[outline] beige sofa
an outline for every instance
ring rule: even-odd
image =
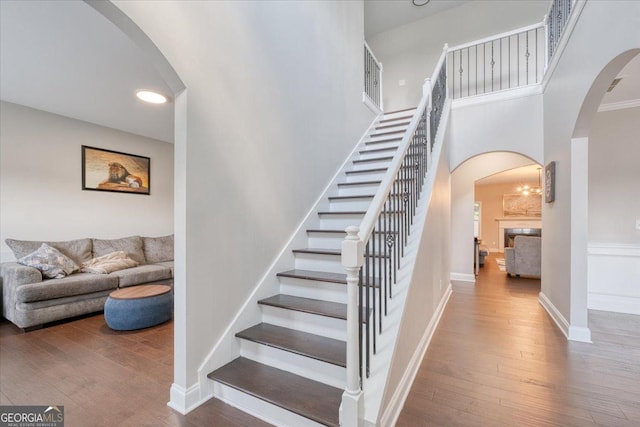
[[[516,236],[514,240],[514,244],[513,248],[505,248],[505,263],[506,271],[508,275],[537,277],[541,276],[541,237],[533,236]]]
[[[148,237],[132,236],[114,240],[94,239],[82,239],[62,242],[42,242],[7,239],[6,243],[13,251],[17,260],[37,250],[42,243],[46,243],[55,248],[71,259],[79,266],[85,261],[116,251],[125,251],[130,258],[138,262],[139,266],[105,274],[95,274],[78,272],[59,279],[43,279],[40,270],[13,262],[0,264],[0,284],[2,288],[2,315],[19,327],[25,329],[29,329],[51,322],[103,310],[108,295],[115,289],[149,283],[161,283],[172,284],[173,274],[173,235],[161,237]]]

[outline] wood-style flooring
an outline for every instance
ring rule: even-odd
[[[498,270],[494,257],[489,256],[475,286],[458,283],[431,343],[397,424],[402,427],[437,426],[640,426],[640,317],[593,311],[588,314],[594,344],[568,342],[536,300],[541,286],[538,280],[509,278]],[[0,322],[0,404],[65,405],[66,426],[267,426],[262,422],[214,398],[184,417],[166,406],[173,377],[173,322],[133,332],[115,332],[106,327],[103,315],[99,314],[23,334],[7,321]]]
[[[184,417],[167,406],[170,387],[173,381],[173,321],[140,331],[116,332],[108,328],[101,313],[23,334],[20,330],[4,319],[0,324],[0,404],[49,405],[64,405],[66,427],[104,426],[220,426],[225,427],[269,425],[215,399],[209,401]]]
[[[494,256],[490,256],[482,269],[475,285],[457,283],[401,413],[397,426],[594,426],[640,426],[640,316],[626,315],[595,311],[588,312],[593,344],[568,342],[537,301],[540,285],[538,280],[508,277],[498,269]]]

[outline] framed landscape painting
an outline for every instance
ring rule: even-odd
[[[87,146],[82,145],[82,190],[117,192],[150,195],[150,158],[141,156]]]
[[[524,195],[520,194],[503,194],[503,217],[540,217],[542,208],[542,194],[536,194]]]

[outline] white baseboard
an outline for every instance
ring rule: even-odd
[[[572,326],[543,292],[540,292],[539,297],[539,302],[551,317],[568,340],[591,343],[591,333],[589,328],[583,327]]]
[[[381,416],[380,421],[380,426],[391,426],[395,425],[417,374],[419,368],[427,350],[447,304],[452,293],[452,286],[450,282],[433,315],[424,333],[399,383],[390,400],[389,404]]]
[[[170,392],[170,400],[166,405],[184,415],[191,411],[210,399],[211,396],[201,397],[199,382],[193,385],[187,389],[174,383],[171,387]]]
[[[606,311],[629,314],[640,315],[640,298],[627,296],[609,295],[594,293],[588,293],[588,307],[589,309]]]
[[[476,279],[474,274],[459,273],[451,272],[450,275],[450,280],[455,281],[459,281],[475,283]]]

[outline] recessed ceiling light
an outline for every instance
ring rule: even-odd
[[[165,96],[155,92],[142,90],[137,92],[136,91],[136,96],[141,100],[149,103],[158,104],[165,104],[169,99]]]

